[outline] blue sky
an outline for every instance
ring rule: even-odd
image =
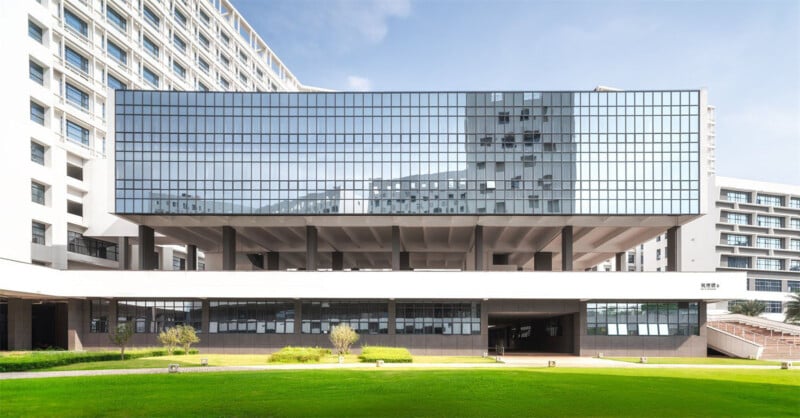
[[[800,2],[795,0],[725,1],[522,1],[387,0],[381,1],[339,0],[234,0],[235,6],[303,84],[341,90],[528,90],[593,89],[597,84],[629,89],[709,88],[709,103],[717,107],[717,171],[719,175],[800,185]]]

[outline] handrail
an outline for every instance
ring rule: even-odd
[[[744,324],[753,326],[762,327],[781,332],[798,336],[800,336],[800,326],[788,324],[763,318],[754,317],[738,314],[722,314],[720,315],[710,315],[708,319],[709,322],[716,321],[737,321]]]

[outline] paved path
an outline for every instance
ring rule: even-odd
[[[507,356],[502,358],[502,362],[492,363],[387,363],[380,367],[387,369],[457,369],[490,368],[500,369],[515,368],[548,367],[548,362],[552,360],[556,362],[557,367],[574,368],[675,368],[698,369],[779,369],[780,365],[713,365],[691,364],[642,364],[595,358],[568,356]],[[181,367],[179,373],[235,372],[241,371],[292,370],[361,369],[373,369],[377,366],[372,363],[348,363],[344,364],[299,364],[236,366]],[[168,374],[167,368],[146,368],[139,369],[85,370],[66,371],[16,372],[0,373],[0,380],[81,376],[124,375],[159,374]]]

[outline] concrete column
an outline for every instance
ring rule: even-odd
[[[573,271],[573,226],[566,226],[562,229],[561,238],[561,249],[562,271]]]
[[[534,255],[534,271],[552,271],[552,252],[536,252]]]
[[[679,271],[678,258],[679,242],[678,244],[680,228],[678,225],[667,229],[667,250],[666,254],[667,258],[667,264],[666,271],[673,272]]]
[[[32,347],[32,308],[31,301],[20,299],[8,299],[8,350],[30,350]]]
[[[391,269],[394,271],[400,271],[400,255],[401,249],[400,230],[399,226],[392,226],[391,235],[392,240]]]
[[[118,240],[118,254],[119,270],[131,270],[131,246],[129,237],[120,237]]]
[[[67,317],[67,349],[71,351],[76,350],[83,350],[82,342],[81,339],[84,333],[84,325],[88,322],[85,320],[84,309],[85,302],[81,300],[68,300]]]
[[[343,270],[343,253],[339,251],[335,251],[331,253],[331,267],[333,271],[339,271]]]
[[[274,271],[279,270],[279,252],[269,252],[266,254],[267,260],[267,270],[269,270]]]
[[[210,302],[207,300],[202,301],[201,325],[201,332],[207,335],[210,331],[209,322],[210,324]]]
[[[222,269],[225,271],[232,271],[236,269],[236,230],[229,226],[222,226],[222,265],[223,263]]]
[[[483,257],[484,253],[483,242],[483,225],[476,225],[474,233],[475,237],[474,252],[474,258],[475,262],[474,271],[484,271],[484,264]]]
[[[625,252],[618,252],[615,256],[616,271],[620,272],[621,271],[626,271],[626,266],[627,262],[625,258]]]
[[[118,311],[117,306],[117,299],[110,299],[108,307],[108,318],[107,316],[108,324],[108,331],[117,330]]]
[[[307,251],[306,252],[306,271],[316,271],[317,269],[318,238],[318,232],[315,226],[307,226],[306,229]]]
[[[400,270],[405,271],[409,271],[411,270],[410,263],[410,253],[406,251],[401,251],[400,254]]]
[[[157,267],[157,257],[155,253],[154,230],[146,225],[139,225],[138,229],[139,249],[139,270],[155,270]]]
[[[186,266],[187,271],[197,271],[197,245],[187,245],[186,248],[187,253]]]
[[[294,305],[295,305],[294,314],[294,334],[298,336],[302,334],[302,305],[301,301],[297,300]]]

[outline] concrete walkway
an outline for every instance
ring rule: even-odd
[[[548,368],[548,361],[555,361],[557,367],[568,368],[650,368],[713,369],[780,369],[780,365],[713,365],[691,364],[642,364],[595,358],[557,355],[551,356],[523,356],[515,355],[502,357],[502,361],[495,363],[388,363],[381,365],[382,369],[471,369]],[[375,363],[347,363],[343,364],[292,364],[241,366],[181,367],[178,373],[238,372],[243,371],[294,370],[331,370],[354,369],[376,369]],[[146,368],[142,369],[82,370],[69,371],[17,372],[0,373],[0,380],[61,377],[84,376],[161,374],[168,374],[167,368]]]

